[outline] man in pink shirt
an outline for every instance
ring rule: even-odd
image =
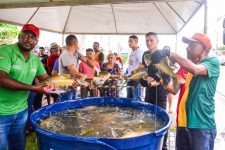
[[[79,69],[81,73],[86,74],[88,79],[92,79],[94,76],[95,71],[85,63],[83,62],[81,62],[79,66]],[[97,95],[97,89],[91,89],[88,87],[81,87],[81,98],[86,98],[88,94],[88,90],[90,92],[90,96],[92,97],[96,97]],[[98,62],[94,60],[94,55],[95,53],[93,49],[89,48],[86,51],[86,57],[94,62],[94,65],[99,69],[100,67]]]

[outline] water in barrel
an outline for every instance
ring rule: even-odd
[[[91,137],[106,138],[123,138],[134,137],[150,133],[162,128],[165,124],[160,118],[153,114],[149,112],[141,110],[129,108],[117,107],[103,106],[99,107],[95,106],[90,106],[78,109],[67,110],[56,113],[40,121],[40,127],[57,133],[75,136]]]

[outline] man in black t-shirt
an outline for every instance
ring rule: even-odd
[[[40,47],[39,50],[39,57],[43,65],[47,72],[47,63],[48,55],[45,54],[45,50],[44,47]]]
[[[161,58],[166,57],[166,55],[160,50],[158,50],[158,39],[157,34],[153,32],[150,32],[146,34],[146,46],[150,49],[145,52],[144,53],[142,59],[142,67],[147,67],[148,69],[148,79],[144,80],[145,79],[141,79],[140,82],[142,86],[146,87],[145,97],[145,101],[158,106],[166,110],[167,102],[167,97],[168,93],[165,88],[165,85],[168,85],[170,82],[170,77],[164,74],[158,70],[154,67],[154,64],[158,64]],[[162,150],[167,150],[167,144],[166,146],[167,137],[167,133],[164,137],[163,146]],[[151,61],[149,62],[145,60],[146,55],[150,55],[151,57]],[[164,85],[158,82],[163,78],[164,82],[163,81]]]
[[[142,58],[142,63],[143,67],[147,67],[148,69],[148,76],[154,79],[159,78],[163,78],[164,82],[164,84],[167,84],[167,86],[170,82],[170,77],[167,75],[161,72],[154,67],[154,64],[158,64],[161,58],[166,57],[164,53],[159,50],[158,49],[158,39],[157,34],[153,32],[150,32],[146,34],[146,44],[149,50],[145,51]],[[167,101],[167,97],[168,93],[164,86],[166,85],[161,85],[160,83],[152,81],[154,82],[150,83],[153,85],[149,85],[149,83],[145,80],[142,79],[141,82],[142,86],[147,87],[146,90],[146,92],[145,101],[156,105],[156,104],[166,110]],[[144,58],[146,55],[150,55],[151,57],[151,62],[148,64],[145,63],[149,63],[144,60]]]

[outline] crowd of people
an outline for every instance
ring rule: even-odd
[[[86,49],[86,56],[82,55],[78,50],[78,38],[74,35],[68,35],[66,38],[66,46],[61,47],[56,43],[52,43],[50,49],[50,55],[45,54],[45,48],[39,47],[39,57],[30,52],[37,45],[39,37],[39,28],[31,24],[25,24],[20,32],[17,43],[8,45],[0,46],[0,126],[0,149],[19,150],[25,149],[25,137],[24,133],[26,126],[29,128],[29,119],[27,119],[32,110],[42,107],[43,94],[45,94],[49,105],[52,99],[56,102],[62,100],[77,99],[77,92],[78,82],[74,81],[73,86],[69,92],[58,95],[49,93],[55,86],[49,82],[42,82],[51,76],[58,75],[69,74],[72,78],[86,80],[90,82],[94,76],[98,76],[101,70],[111,74],[111,78],[107,80],[102,87],[81,86],[81,98],[102,96],[120,97],[119,79],[127,77],[121,71],[125,69],[121,57],[116,53],[109,53],[104,61],[104,53],[100,49],[100,44],[97,42],[93,42],[93,48]],[[130,53],[128,57],[128,61],[127,76],[134,74],[135,70],[141,68],[146,68],[148,72],[146,77],[137,82],[130,80],[127,83],[127,98],[138,101],[142,100],[143,87],[145,87],[145,94],[144,101],[158,106],[166,110],[169,94],[177,94],[179,89],[174,89],[172,78],[154,66],[159,63],[162,58],[167,57],[173,62],[179,64],[180,68],[177,73],[181,77],[187,80],[180,86],[180,91],[177,109],[177,126],[176,149],[181,150],[213,150],[216,133],[216,128],[214,116],[215,110],[215,102],[214,97],[218,78],[220,73],[219,62],[215,57],[209,57],[208,54],[212,46],[210,40],[207,35],[196,33],[191,38],[183,37],[183,42],[188,44],[187,49],[187,58],[183,58],[178,54],[172,52],[170,48],[159,49],[158,45],[159,41],[157,33],[149,32],[145,35],[147,51],[143,52],[138,45],[138,37],[132,34],[127,41],[130,48]],[[167,150],[167,135],[165,133],[162,150]],[[145,55],[151,55],[151,61],[145,60]]]

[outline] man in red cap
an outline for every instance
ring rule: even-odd
[[[29,91],[33,91],[39,93],[47,93],[54,87],[49,83],[42,84],[36,85],[30,85],[36,76],[39,80],[45,80],[48,76],[39,58],[35,55],[29,52],[37,45],[39,37],[39,29],[35,25],[29,24],[25,24],[22,29],[20,35],[19,33],[18,42],[14,44],[6,45],[0,47],[0,149],[3,150],[7,149],[12,150],[25,150],[25,137],[24,132],[25,126],[27,119],[28,114],[27,107],[27,102]]]
[[[187,76],[186,84],[186,88],[183,95],[178,108],[178,115],[176,143],[176,150],[214,150],[214,140],[216,136],[216,127],[214,115],[215,113],[215,102],[214,98],[216,90],[217,81],[220,73],[220,65],[219,61],[216,57],[212,57],[208,56],[209,53],[212,46],[210,40],[206,34],[195,33],[191,38],[183,37],[183,42],[188,44],[187,49],[187,60],[179,55],[168,50],[163,50],[164,55],[169,57],[176,62],[182,67],[189,72]]]

